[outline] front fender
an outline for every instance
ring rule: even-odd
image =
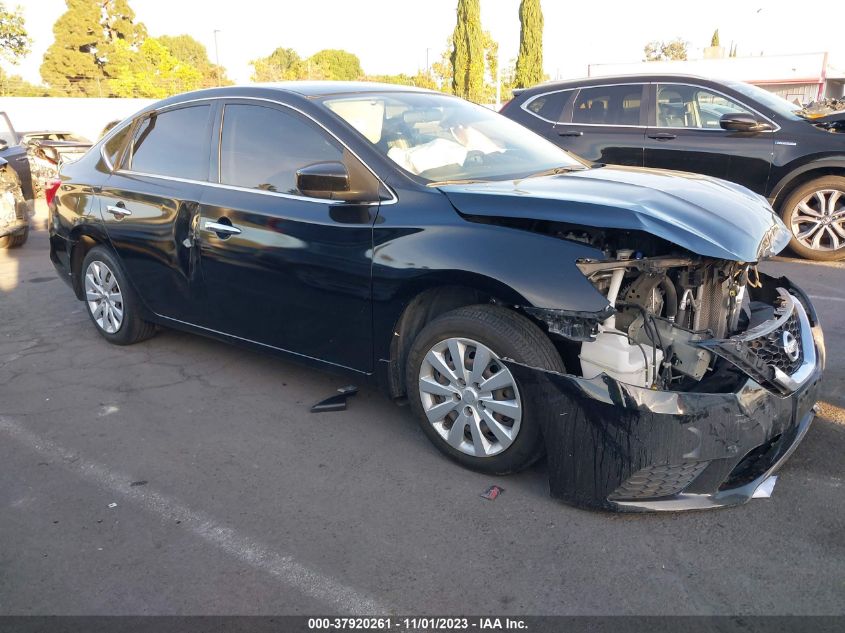
[[[440,286],[461,286],[486,294],[513,305],[595,313],[606,310],[608,303],[576,267],[576,260],[583,258],[602,258],[602,252],[587,245],[506,227],[470,222],[459,218],[456,223],[420,228],[375,229],[376,243],[373,253],[373,288],[375,331],[392,333],[406,306],[423,291]],[[388,337],[383,341],[376,341],[376,358],[384,358],[390,342]]]
[[[812,171],[838,169],[845,173],[845,157],[840,155],[817,158],[810,158],[800,163],[796,161],[786,167],[786,174],[781,176],[777,181],[771,191],[768,197],[773,206],[778,200],[784,192],[787,186],[797,178]]]

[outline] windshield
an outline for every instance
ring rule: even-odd
[[[561,149],[525,128],[490,110],[455,97],[426,93],[405,93],[397,92],[324,99],[324,105],[347,122],[366,138],[376,149],[406,171],[429,182],[515,179],[556,169],[584,169],[586,165]]]
[[[796,113],[803,108],[771,92],[757,86],[741,82],[729,82],[727,85],[733,89],[755,100],[770,109],[775,113],[787,119],[794,120],[799,120],[802,118]]]

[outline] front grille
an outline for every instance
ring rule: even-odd
[[[794,311],[785,323],[768,334],[748,341],[748,345],[758,358],[766,364],[776,367],[788,375],[792,374],[802,365],[803,357],[800,324]],[[798,355],[793,361],[788,355],[785,349],[784,338],[785,333],[789,334],[797,345]]]
[[[612,493],[607,497],[611,500],[646,499],[674,496],[690,485],[695,478],[706,468],[709,462],[682,462],[677,464],[654,466],[650,466],[639,470],[632,475]]]
[[[804,345],[812,346],[813,342],[802,340],[802,333],[807,331],[806,317],[802,306],[792,295],[782,288],[777,288],[779,298],[775,304],[775,317],[742,333],[723,340],[713,339],[697,342],[699,346],[706,348],[732,363],[760,384],[776,392],[789,393],[797,388],[786,379],[799,372],[804,364],[814,362],[814,358],[807,359],[804,355]]]

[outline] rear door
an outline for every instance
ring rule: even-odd
[[[212,101],[172,107],[151,113],[136,123],[128,146],[118,167],[107,180],[101,191],[101,210],[109,237],[135,288],[149,309],[161,316],[201,325],[206,322],[199,295],[197,256],[193,241],[201,194],[209,172],[211,127],[216,106]]]
[[[511,106],[507,109],[507,116],[517,121],[556,144],[560,144],[559,137],[555,129],[562,117],[566,106],[577,91],[576,89],[568,89],[548,92],[532,96],[517,107]]]
[[[713,176],[737,182],[761,194],[765,192],[773,154],[774,144],[772,131],[740,132],[723,130],[720,126],[720,117],[725,113],[738,112],[752,114],[762,121],[768,122],[764,117],[739,101],[712,88],[689,84],[669,83],[652,84],[653,105],[645,142],[645,166],[677,170]]]
[[[642,166],[647,109],[644,108],[648,85],[639,83],[583,87],[565,108],[561,120],[553,129],[558,145],[589,161],[619,165]]]
[[[371,270],[372,226],[378,214],[379,182],[345,147],[313,120],[288,106],[250,100],[226,101],[213,138],[219,139],[219,151],[214,151],[216,185],[208,187],[202,201],[200,217],[201,262],[208,301],[207,313],[213,320],[213,329],[251,341],[358,370],[372,372],[372,342]],[[351,190],[359,193],[360,203],[310,198],[297,189],[296,172],[309,164],[342,161],[349,172]]]

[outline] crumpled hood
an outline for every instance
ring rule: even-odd
[[[790,233],[764,198],[739,185],[706,176],[662,170],[608,166],[552,176],[473,184],[439,186],[457,210],[466,215],[527,218],[562,222],[594,227],[639,230],[659,237],[702,256],[753,263],[763,256],[776,254],[788,245]]]

